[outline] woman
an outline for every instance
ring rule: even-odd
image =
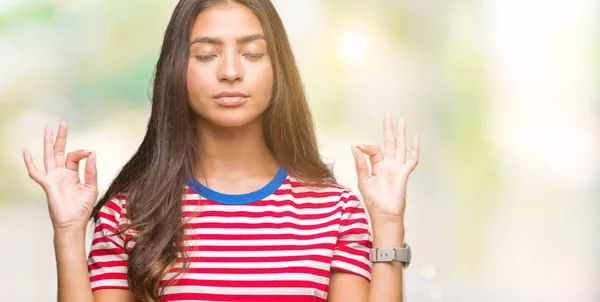
[[[67,124],[61,121],[55,142],[50,128],[45,129],[44,144],[45,175],[34,166],[29,152],[24,150],[23,155],[30,177],[45,189],[54,230],[54,239],[58,273],[58,301],[65,301],[310,301],[401,301],[402,262],[370,262],[370,248],[403,248],[405,193],[408,176],[418,162],[418,140],[413,136],[410,158],[405,162],[404,123],[401,119],[395,138],[391,117],[387,114],[384,121],[385,149],[374,146],[352,146],[361,194],[371,220],[374,237],[369,234],[364,206],[351,191],[337,184],[330,169],[320,158],[310,113],[297,68],[282,22],[270,0],[182,0],[178,4],[168,25],[155,73],[151,115],[145,137],[136,153],[123,168],[97,205],[96,154],[89,150],[78,150],[65,155]],[[92,216],[94,220],[93,243],[86,262],[84,243],[86,224]],[[84,184],[79,180],[77,163],[86,158]],[[370,157],[371,172],[363,155]]]

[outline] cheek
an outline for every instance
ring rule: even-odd
[[[198,97],[201,97],[201,93],[207,91],[206,86],[205,88],[208,79],[206,74],[206,70],[202,70],[198,65],[192,63],[188,64],[186,78],[186,83],[188,91],[189,96],[191,100],[199,101]]]
[[[272,90],[274,83],[273,72],[270,66],[269,66],[260,70],[255,78],[257,82],[255,86],[259,87],[261,96],[265,98],[267,102],[270,101]]]

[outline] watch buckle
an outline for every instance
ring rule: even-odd
[[[377,261],[393,261],[395,257],[395,249],[378,249],[377,252]]]

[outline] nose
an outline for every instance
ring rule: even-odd
[[[243,80],[243,69],[240,58],[234,53],[225,54],[223,60],[221,60],[221,65],[219,69],[219,74],[218,76],[220,81],[225,81],[232,82],[239,81]]]

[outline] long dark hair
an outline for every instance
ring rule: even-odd
[[[195,115],[189,106],[186,84],[186,72],[189,54],[190,32],[196,16],[203,10],[215,4],[239,3],[251,9],[261,22],[266,38],[274,74],[274,83],[271,103],[262,116],[266,143],[277,161],[295,178],[305,183],[336,183],[331,167],[323,162],[319,153],[312,118],[292,51],[282,22],[270,0],[181,0],[177,5],[167,26],[154,76],[151,114],[145,136],[138,150],[121,170],[93,210],[91,218],[98,219],[98,214],[107,201],[118,194],[126,194],[126,214],[129,224],[120,230],[119,235],[132,227],[135,231],[135,243],[128,253],[127,276],[130,290],[139,298],[145,301],[158,300],[164,289],[160,281],[178,261],[178,256],[182,257],[183,273],[189,264],[184,253],[182,199],[183,189],[187,179],[198,165],[198,145]],[[176,275],[165,286],[174,280]]]

